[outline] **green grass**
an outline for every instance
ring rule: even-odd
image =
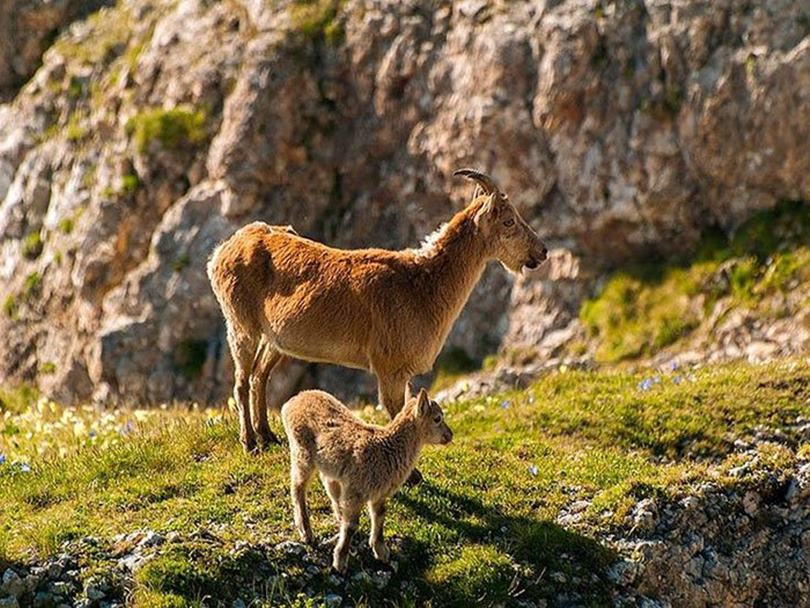
[[[190,146],[194,146],[202,142],[207,138],[206,115],[205,110],[182,106],[168,110],[158,108],[145,111],[138,114],[128,120],[125,126],[126,135],[133,137],[138,152],[145,152],[152,141],[158,141],[165,148],[169,150],[180,150]]]
[[[79,39],[63,36],[58,39],[54,45],[57,52],[69,60],[84,64],[109,64],[123,52],[131,34],[132,28],[131,16],[127,8],[121,6],[113,8],[104,8],[89,16],[85,22],[90,29],[89,34]],[[79,80],[71,77],[65,88],[68,96],[74,99],[84,95],[84,88]]]
[[[228,603],[239,596],[257,598],[261,605],[309,605],[298,594],[309,592],[316,606],[333,591],[360,604],[379,605],[386,599],[403,606],[407,596],[418,605],[512,604],[516,599],[550,599],[563,592],[579,591],[593,605],[609,605],[610,591],[603,572],[614,556],[599,536],[621,522],[640,496],[678,494],[706,480],[730,484],[741,483],[726,472],[737,461],[732,441],[749,436],[757,426],[788,429],[798,416],[810,417],[810,361],[790,360],[759,366],[739,363],[665,374],[651,381],[652,373],[563,371],[547,375],[526,390],[446,405],[447,420],[457,435],[451,446],[426,448],[419,463],[427,482],[401,491],[392,499],[385,529],[398,567],[386,588],[361,575],[337,586],[320,565],[309,580],[304,579],[306,564],[277,550],[274,543],[295,538],[288,494],[288,453],[282,446],[257,457],[244,455],[238,442],[234,415],[187,409],[97,413],[91,408],[64,408],[36,399],[35,393],[0,395],[10,414],[0,417],[0,450],[10,460],[31,462],[30,474],[0,465],[0,564],[55,554],[62,543],[92,534],[101,544],[83,558],[87,572],[114,572],[105,554],[113,536],[146,528],[183,534],[182,540],[161,547],[157,558],[138,572],[133,588],[136,606],[191,605],[210,595]],[[327,500],[316,482],[310,495],[315,533],[323,538],[335,531]],[[594,501],[574,529],[554,523],[562,506],[583,498]],[[352,571],[374,575],[379,568],[362,540],[350,561]],[[762,460],[780,465],[796,457],[789,449],[773,448]],[[548,577],[553,571],[569,577],[564,585]],[[380,414],[368,409],[364,414],[380,421]],[[328,548],[313,553],[328,560]],[[208,530],[201,538],[190,533]]]
[[[79,114],[80,113],[75,112],[71,114],[65,127],[65,136],[68,141],[76,143],[82,141],[88,134],[88,130],[82,123],[82,119]]]
[[[290,6],[290,16],[293,28],[308,38],[316,41],[323,40],[328,44],[334,46],[340,44],[344,37],[343,25],[337,17],[342,4],[342,0],[295,0]]]
[[[27,275],[23,284],[22,294],[25,299],[29,299],[35,295],[41,288],[43,279],[41,273],[35,271]]]
[[[73,218],[66,217],[68,218],[63,218],[59,221],[58,226],[59,231],[64,234],[68,235],[72,233],[75,226],[75,222]]]
[[[41,253],[43,249],[43,241],[39,229],[28,233],[23,240],[22,247],[22,252],[25,257],[30,260],[36,259]]]
[[[131,194],[135,192],[140,188],[141,184],[140,180],[137,174],[128,173],[122,176],[121,181],[121,192],[125,194]]]
[[[693,258],[674,264],[649,263],[613,273],[597,296],[583,303],[579,316],[595,343],[595,358],[602,362],[614,362],[653,354],[687,336],[709,317],[715,305],[722,300],[735,306],[749,308],[764,317],[792,314],[777,297],[798,288],[810,292],[810,205],[786,202],[767,212],[759,214],[743,225],[731,239],[715,234],[706,235]]]
[[[17,318],[17,314],[19,309],[19,305],[15,296],[13,295],[8,295],[3,302],[3,310],[5,315],[9,318],[13,320]]]

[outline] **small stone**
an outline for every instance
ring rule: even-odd
[[[49,608],[55,604],[55,599],[53,595],[46,592],[42,591],[35,594],[33,601],[34,608]]]
[[[85,594],[88,599],[96,601],[104,598],[106,594],[97,585],[91,584],[86,586],[85,590]]]
[[[30,574],[24,578],[24,585],[27,592],[33,594],[37,588],[40,582],[40,577],[34,574]]]
[[[150,530],[145,535],[138,544],[138,547],[146,547],[159,546],[165,542],[165,538],[159,534],[155,532]]]
[[[565,584],[568,580],[566,576],[563,572],[552,572],[550,576],[551,580],[561,584]]]
[[[51,588],[52,592],[56,595],[63,596],[69,596],[73,590],[72,586],[68,583],[62,581],[58,581],[51,584]]]
[[[330,593],[325,596],[324,601],[328,608],[336,608],[342,604],[343,600],[341,596],[333,593]]]
[[[638,571],[638,566],[634,561],[624,559],[614,563],[607,571],[607,576],[610,581],[616,584],[625,586],[631,584],[635,578]]]
[[[276,549],[280,550],[289,555],[303,555],[306,551],[306,546],[301,543],[293,541],[283,541],[275,546]]]
[[[389,571],[377,571],[372,577],[372,582],[378,589],[382,589],[387,586],[391,578],[392,573]]]
[[[3,575],[1,588],[4,594],[14,597],[19,597],[25,590],[25,586],[22,580],[16,572],[12,569],[8,568]]]
[[[246,606],[245,601],[240,598],[238,598],[232,602],[232,608],[246,608]]]
[[[756,493],[752,491],[747,491],[742,500],[743,508],[749,516],[753,516],[758,510],[759,506],[759,497]]]

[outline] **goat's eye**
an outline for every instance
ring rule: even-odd
[[[443,418],[442,414],[439,414],[433,418],[434,422],[437,424],[441,423]]]
[[[504,222],[504,226],[509,227],[510,227],[514,226],[515,222],[515,220],[511,218],[505,221]]]

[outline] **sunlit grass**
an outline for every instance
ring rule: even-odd
[[[392,501],[386,527],[399,567],[392,580],[393,590],[405,583],[418,604],[462,605],[484,596],[484,604],[553,597],[561,587],[542,573],[575,569],[589,574],[566,586],[598,604],[609,601],[603,570],[614,557],[599,535],[621,523],[641,496],[675,495],[706,481],[739,483],[726,472],[738,463],[732,440],[750,435],[758,425],[789,430],[798,416],[810,417],[810,362],[794,360],[759,366],[736,364],[667,372],[554,372],[527,390],[445,405],[448,422],[457,434],[451,446],[425,449],[419,466],[428,481],[415,488],[402,489]],[[0,467],[0,561],[23,561],[55,554],[63,542],[90,535],[107,541],[116,535],[144,529],[185,534],[200,530],[214,530],[220,544],[184,542],[162,553],[136,580],[135,591],[139,605],[188,605],[214,590],[225,601],[243,594],[242,577],[252,577],[256,586],[267,578],[252,561],[234,557],[230,549],[238,541],[272,543],[295,538],[288,495],[288,453],[282,446],[257,457],[245,455],[237,441],[234,415],[184,409],[96,413],[92,410],[61,408],[40,399],[3,419],[26,430],[13,457]],[[336,532],[324,493],[315,484],[310,497],[315,533],[323,538]],[[279,562],[273,567],[292,569],[283,589],[261,590],[267,605],[297,601],[295,565]],[[562,507],[582,498],[591,503],[574,528],[554,522]],[[346,592],[356,601],[377,605],[390,592],[358,583]],[[768,448],[761,458],[763,466],[785,467],[797,457],[788,448]],[[376,567],[367,550],[352,557],[355,569]],[[329,582],[326,575],[314,583],[313,594],[326,594]],[[25,456],[31,471],[21,471],[12,461]],[[131,419],[136,427],[123,435],[116,432]],[[47,438],[49,445],[41,454],[35,446]],[[89,441],[86,429],[98,429],[95,441]]]

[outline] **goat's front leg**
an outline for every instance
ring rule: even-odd
[[[378,373],[378,390],[380,403],[387,411],[391,419],[397,415],[404,405],[407,391],[408,379],[397,375],[391,376],[383,375]],[[418,484],[423,480],[423,476],[417,469],[413,469],[410,475],[406,481],[407,485],[412,486]]]
[[[341,573],[345,573],[347,567],[348,559],[352,538],[358,527],[359,523],[360,512],[362,508],[362,501],[353,500],[343,496],[340,507],[341,519],[339,537],[333,553],[333,568]]]
[[[404,405],[407,387],[407,379],[400,376],[388,376],[378,374],[378,392],[380,404],[385,408],[392,420],[397,415]]]
[[[374,502],[369,502],[368,507],[370,519],[371,529],[369,540],[369,544],[376,559],[386,563],[390,560],[390,552],[383,539],[383,530],[386,507],[384,499]]]
[[[272,370],[282,358],[281,354],[274,350],[268,343],[263,341],[258,350],[253,366],[253,370],[250,377],[250,408],[253,427],[257,436],[259,450],[265,450],[271,443],[280,444],[280,440],[270,429],[267,416],[266,390],[269,377]]]

